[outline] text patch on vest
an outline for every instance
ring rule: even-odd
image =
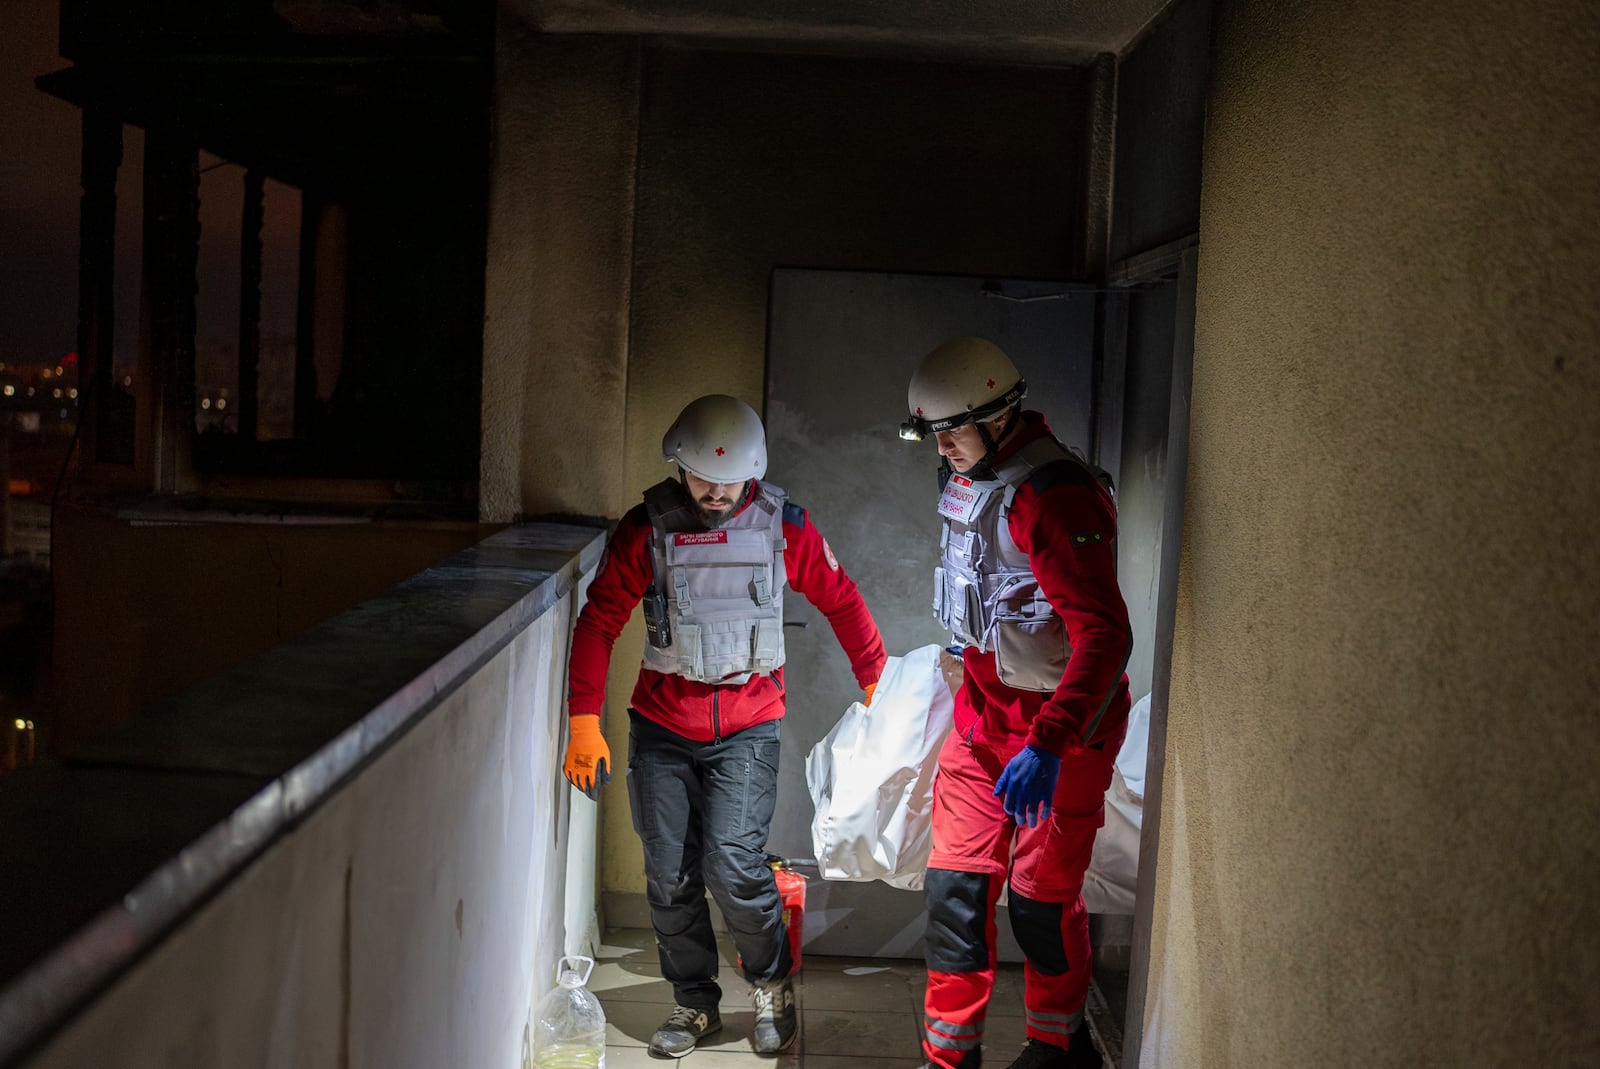
[[[683,546],[715,544],[720,545],[728,544],[728,531],[717,530],[719,531],[678,533],[672,536],[674,545]]]
[[[972,520],[982,509],[992,491],[976,488],[971,480],[956,473],[950,477],[940,498],[938,507],[939,515],[963,524],[970,524]]]

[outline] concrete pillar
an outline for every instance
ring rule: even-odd
[[[143,250],[143,306],[141,320],[141,363],[149,369],[143,403],[139,407],[139,445],[144,451],[140,464],[142,475],[157,492],[177,492],[191,487],[193,478],[191,454],[194,422],[195,326],[196,281],[199,237],[198,149],[190,133],[157,127],[147,131],[145,147]]]

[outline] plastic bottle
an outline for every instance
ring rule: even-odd
[[[538,1004],[533,1047],[533,1064],[536,1069],[605,1069],[606,1021],[600,1002],[585,986],[594,965],[594,959],[583,956],[562,957],[558,967],[557,986],[544,996]]]

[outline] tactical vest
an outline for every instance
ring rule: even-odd
[[[1065,625],[1041,589],[1025,553],[1012,540],[1007,519],[1016,491],[1038,467],[1061,461],[1071,462],[1092,479],[1098,474],[1052,436],[1044,436],[1029,443],[995,470],[991,479],[977,481],[955,473],[949,477],[938,504],[942,518],[941,565],[935,569],[934,612],[961,643],[995,654],[996,669],[1001,681],[1018,690],[1053,692],[1061,681],[1071,651]]]
[[[737,685],[784,665],[782,602],[786,579],[782,526],[786,492],[763,482],[747,506],[721,526],[708,531],[680,483],[669,478],[646,491],[644,500],[652,526],[651,541],[655,582],[646,603],[647,640],[643,660],[645,667],[701,682]]]

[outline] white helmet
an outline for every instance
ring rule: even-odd
[[[1028,386],[1004,352],[990,341],[975,337],[961,337],[942,344],[925,357],[913,375],[908,390],[909,419],[901,427],[901,437],[915,442],[930,434],[997,416],[1024,398]]]
[[[767,457],[764,430],[758,415],[750,406],[731,396],[715,394],[701,397],[685,407],[663,437],[662,448],[664,459],[707,481],[722,484],[732,484],[762,477],[766,471]]]

